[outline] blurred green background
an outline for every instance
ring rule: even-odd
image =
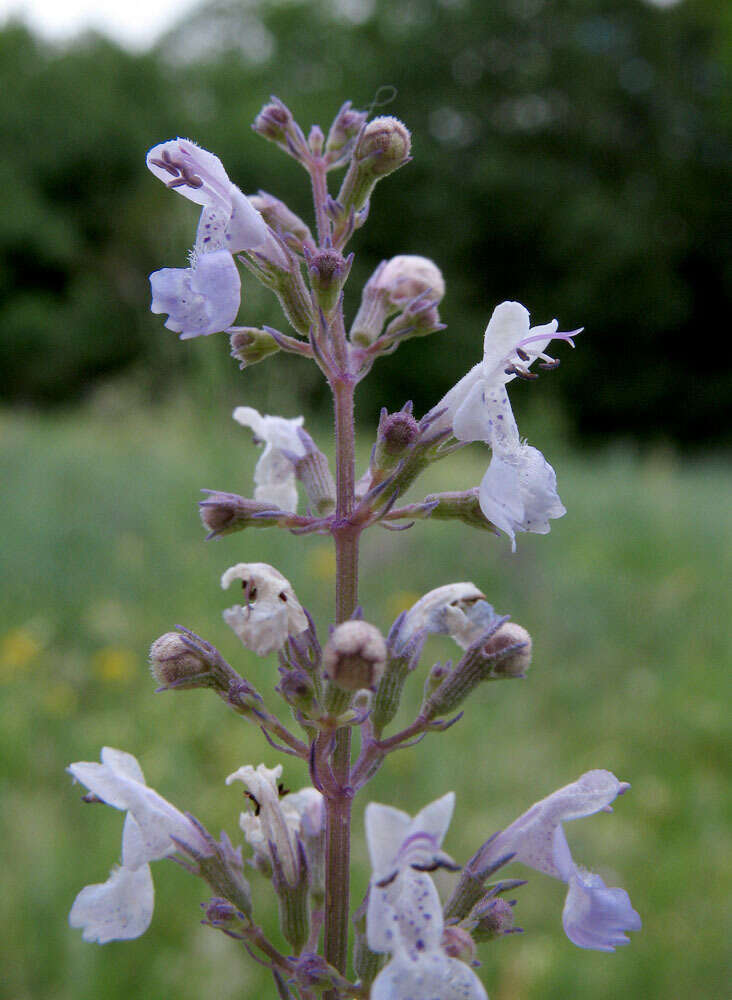
[[[332,615],[333,560],[327,541],[258,530],[204,545],[195,507],[200,486],[249,493],[256,452],[229,414],[239,402],[291,416],[303,411],[323,450],[331,450],[326,393],[304,361],[278,357],[242,374],[230,359],[225,336],[180,344],[148,311],[148,271],[183,264],[195,229],[196,209],[166,194],[143,166],[146,149],[180,133],[215,151],[244,191],[265,188],[310,218],[305,174],[248,128],[272,91],[288,103],[303,126],[328,123],[344,98],[363,108],[395,87],[398,95],[385,108],[412,128],[414,162],[378,187],[369,222],[353,241],[358,255],[346,302],[352,316],[361,283],[384,255],[415,252],[433,257],[446,273],[445,332],[407,345],[379,364],[360,392],[361,466],[366,462],[378,408],[412,399],[422,413],[479,357],[485,322],[496,302],[516,297],[539,323],[557,315],[562,329],[587,328],[558,371],[511,391],[521,431],[553,461],[568,514],[544,537],[520,536],[515,557],[505,540],[427,521],[398,537],[375,529],[364,541],[361,597],[368,617],[383,628],[426,589],[468,578],[534,635],[535,663],[527,681],[481,689],[458,727],[392,758],[356,806],[356,902],[368,876],[359,816],[368,797],[414,810],[452,786],[459,800],[446,848],[460,860],[534,801],[593,767],[607,767],[634,786],[614,811],[567,827],[575,857],[628,891],[645,924],[630,946],[611,956],[576,950],[561,932],[562,886],[533,872],[517,895],[517,922],[527,932],[481,948],[484,981],[493,1000],[722,997],[730,931],[729,686],[732,556],[729,445],[731,380],[722,338],[732,275],[728,228],[731,134],[729,111],[732,7],[705,0],[660,7],[637,0],[446,0],[208,3],[141,55],[90,34],[63,46],[43,42],[18,22],[0,28],[0,129],[6,206],[0,217],[0,468],[4,513],[0,530],[0,856],[6,881],[0,900],[1,995],[9,1000],[272,996],[265,974],[232,942],[197,924],[202,887],[166,861],[153,866],[158,896],[152,928],[140,941],[92,947],[66,925],[67,911],[81,885],[103,880],[118,855],[122,816],[110,809],[84,808],[62,769],[71,760],[94,759],[105,742],[136,754],[154,788],[233,838],[242,796],[222,781],[242,763],[275,762],[261,735],[203,691],[153,697],[145,662],[148,643],[179,621],[206,636],[266,695],[275,685],[275,667],[241,649],[222,621],[218,575],[234,561],[269,561],[283,570],[324,631]],[[475,445],[434,469],[414,494],[474,485],[486,466],[485,450]],[[246,280],[242,322],[283,324],[265,292]],[[257,912],[272,927],[274,913],[267,884],[252,873]],[[455,650],[435,639],[421,669]],[[286,759],[286,783],[296,789],[308,778]],[[403,717],[419,700],[422,676],[413,678]]]

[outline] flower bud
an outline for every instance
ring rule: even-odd
[[[281,102],[277,101],[263,107],[255,119],[253,129],[259,134],[275,142],[283,142],[293,119],[291,112]]]
[[[366,206],[374,187],[379,180],[408,162],[411,145],[411,137],[407,128],[397,119],[387,115],[373,120],[361,130],[356,141],[351,162],[338,195],[337,202],[345,217],[352,211],[357,214]]]
[[[471,924],[476,921],[472,931],[475,941],[482,942],[502,936],[514,930],[514,912],[509,902],[500,898],[493,898],[489,896],[484,902],[478,903],[472,912],[469,919]]]
[[[237,327],[230,331],[231,356],[240,362],[239,366],[241,370],[257,363],[278,352],[280,348],[271,334],[258,328],[248,327]]]
[[[288,704],[301,712],[306,716],[312,717],[318,714],[318,706],[314,684],[312,679],[304,670],[298,669],[283,670],[282,678],[277,690]]]
[[[387,332],[391,341],[398,337],[403,328],[416,328],[425,333],[441,327],[436,307],[445,294],[445,283],[440,269],[430,259],[416,255],[397,255],[381,265],[370,278],[363,290],[361,306],[352,326],[350,336],[353,341],[367,346],[379,337],[386,318],[396,312],[408,311],[407,320],[396,319],[389,327]]]
[[[273,142],[294,158],[300,159],[307,155],[309,151],[302,131],[295,121],[293,115],[283,102],[273,97],[270,103],[263,106],[252,126],[253,130],[268,140]]]
[[[419,436],[420,432],[419,425],[410,412],[403,410],[390,414],[384,408],[381,412],[376,443],[372,454],[371,463],[372,484],[374,477],[378,478],[378,473],[393,469]]]
[[[353,155],[354,161],[368,163],[368,168],[373,175],[378,177],[387,175],[400,167],[409,157],[411,146],[411,134],[404,124],[393,116],[380,116],[368,123],[359,135]]]
[[[416,255],[397,255],[389,260],[379,278],[379,285],[386,290],[390,300],[394,305],[402,307],[415,298],[425,295],[435,303],[440,302],[445,295],[445,281],[439,268],[431,259]]]
[[[353,255],[346,261],[339,252],[333,249],[328,248],[313,255],[306,255],[311,284],[319,304],[326,314],[330,313],[338,302],[341,291],[350,271]]]
[[[427,720],[453,711],[473,690],[480,682],[524,677],[531,660],[531,639],[527,631],[520,626],[496,619],[486,634],[478,638],[467,650],[465,654],[444,681],[423,704],[422,713]]]
[[[244,914],[237,910],[237,908],[227,900],[217,897],[213,897],[206,903],[200,904],[204,912],[206,922],[215,927],[226,927],[229,929],[235,928],[243,922],[245,918]]]
[[[350,101],[346,101],[341,107],[330,128],[326,142],[325,151],[330,166],[333,167],[341,165],[346,162],[354,140],[360,131],[368,116],[367,112],[358,111],[353,109]]]
[[[210,665],[202,652],[186,643],[182,635],[176,632],[168,632],[158,638],[151,646],[149,655],[151,672],[161,689],[206,687],[213,686]]]
[[[507,621],[496,630],[484,647],[484,653],[496,658],[491,677],[497,678],[521,678],[525,677],[531,663],[532,653],[532,638],[526,629],[515,623]]]
[[[441,944],[448,956],[459,959],[469,964],[474,961],[476,954],[476,945],[469,931],[460,926],[448,925],[443,928]]]
[[[386,643],[378,629],[366,622],[359,620],[349,620],[336,627],[324,649],[323,661],[325,675],[340,688],[347,691],[356,691],[363,688],[374,689],[378,684],[383,674],[387,657]]]
[[[314,124],[311,128],[308,138],[308,146],[313,155],[320,157],[322,154],[325,137],[319,125]]]
[[[278,523],[285,515],[281,514],[263,518],[256,516],[275,507],[272,502],[251,500],[238,495],[216,491],[203,491],[208,494],[207,499],[199,502],[199,511],[202,523],[208,530],[207,540],[235,532],[248,527],[267,527]]]
[[[295,252],[301,254],[305,246],[315,250],[315,242],[308,226],[300,217],[290,210],[285,203],[266,192],[261,190],[255,195],[249,196],[249,202],[258,210],[272,230],[278,234],[289,248]]]

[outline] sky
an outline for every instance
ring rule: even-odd
[[[134,49],[143,49],[155,41],[157,37],[196,4],[196,0],[157,0],[153,2],[134,4],[121,0],[0,0],[0,23],[4,23],[12,14],[18,14],[35,30],[48,39],[63,40],[85,29],[92,28],[102,31],[116,40]]]
[[[63,40],[87,28],[95,28],[133,49],[144,49],[188,10],[197,5],[197,0],[157,0],[153,2],[134,4],[120,0],[0,0],[0,24],[13,14],[20,13],[31,27],[48,39]],[[672,6],[680,0],[646,0],[659,7]]]

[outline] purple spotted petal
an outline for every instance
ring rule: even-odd
[[[600,877],[591,873],[580,873],[577,869],[569,881],[569,888],[563,912],[563,923],[566,934],[577,947],[613,952],[617,946],[630,943],[625,931],[636,931],[641,929],[641,919],[632,906],[627,892],[619,888],[607,888]]]
[[[465,963],[447,956],[442,950],[433,950],[421,956],[420,961],[411,961],[405,954],[397,954],[381,971],[373,982],[370,993],[371,1000],[446,1000],[487,1000],[486,992],[476,974]]]
[[[234,323],[240,304],[241,281],[236,265],[230,253],[224,249],[197,256],[194,266],[185,269],[165,268],[151,274],[150,279],[152,294],[151,311],[155,313],[167,313],[169,317],[165,324],[166,328],[180,333],[182,339],[208,335],[228,329]]]

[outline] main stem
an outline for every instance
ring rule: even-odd
[[[355,460],[354,399],[355,382],[349,370],[348,348],[342,314],[321,318],[327,327],[335,366],[328,376],[334,399],[336,450],[336,511],[332,530],[336,553],[336,571],[335,616],[337,625],[351,617],[357,602],[359,528],[350,522],[354,506]],[[345,976],[347,970],[350,873],[350,829],[352,792],[350,786],[351,731],[347,726],[336,730],[331,764],[336,787],[326,798],[325,907],[324,934],[324,958]],[[331,244],[331,227],[326,208],[328,196],[325,159],[313,155],[308,165],[311,180],[320,251]],[[337,990],[328,990],[324,1000],[336,1000]]]
[[[347,970],[350,866],[350,827],[352,794],[349,784],[351,737],[350,727],[343,727],[336,731],[332,765],[339,791],[326,799],[326,881],[324,940],[324,953],[327,961],[345,975]],[[354,447],[354,385],[351,380],[337,378],[331,384],[334,397],[337,467],[337,497],[335,523],[333,531],[336,551],[336,623],[351,618],[357,601],[359,529],[349,522],[354,504],[355,464]],[[330,1000],[336,996],[331,990],[326,996]]]

